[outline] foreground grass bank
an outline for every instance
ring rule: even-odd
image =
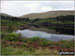
[[[22,38],[20,34],[12,33],[1,33],[1,38],[2,36],[1,41],[1,45],[2,43],[1,48],[1,54],[4,55],[58,55],[59,51],[74,51],[74,41],[72,40],[66,40],[56,41],[58,42],[54,41],[50,41],[43,38],[36,37],[30,38],[25,38],[27,37],[23,38]]]

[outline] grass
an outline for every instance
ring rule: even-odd
[[[1,45],[2,43],[1,48],[1,55],[58,55],[58,52],[61,48],[64,52],[63,48],[65,48],[69,50],[70,49],[68,48],[73,49],[74,45],[73,44],[73,40],[71,41],[66,40],[62,40],[57,42],[47,40],[43,38],[36,37],[30,38],[23,38],[19,35],[15,34],[17,33],[13,33],[3,34],[2,32],[1,37],[2,35],[1,41]],[[15,41],[14,42],[14,40],[15,40]],[[68,45],[67,46],[67,44],[68,44]],[[59,49],[58,50],[58,48],[59,48]]]
[[[58,51],[56,50],[44,49],[42,50],[38,49],[40,50],[36,50],[35,54],[40,55],[57,55],[58,53]]]
[[[0,56],[1,54],[1,39],[0,41]]]
[[[9,46],[11,47],[7,47],[0,49],[2,50],[1,54],[4,55],[57,55],[58,53],[59,52],[55,50],[43,49],[44,50],[40,49],[34,49],[36,50],[32,49],[32,50],[28,48],[27,49],[25,48],[16,48]]]

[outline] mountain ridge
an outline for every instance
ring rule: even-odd
[[[29,18],[29,19],[36,19],[36,18],[44,19],[44,18],[49,18],[50,17],[50,18],[53,18],[58,16],[74,15],[74,13],[75,11],[47,11],[47,12],[41,12],[41,13],[30,13],[25,15],[22,15],[22,16],[18,16],[19,18]],[[0,15],[3,15],[3,16],[10,16],[10,17],[15,17],[15,16],[10,15],[5,13],[0,13]],[[16,17],[17,17],[17,16]]]
[[[24,18],[28,18],[32,19],[41,18],[47,18],[51,17],[51,18],[59,16],[60,16],[64,15],[62,16],[68,15],[74,15],[74,13],[75,11],[47,11],[49,12],[37,13],[32,13],[21,16],[19,17]]]

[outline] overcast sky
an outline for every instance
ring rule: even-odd
[[[33,13],[37,13],[49,11],[60,10],[74,10],[74,1],[2,1],[1,4],[1,13],[4,13],[15,16],[20,16],[26,14]]]

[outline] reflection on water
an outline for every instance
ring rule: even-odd
[[[34,31],[30,30],[26,29],[28,30],[19,30],[15,32],[18,33],[19,33],[23,36],[21,37],[26,37],[30,38],[33,37],[37,37],[44,38],[49,40],[58,41],[62,39],[63,40],[69,40],[74,39],[74,36],[70,35],[64,35],[56,34],[52,34],[40,31]]]

